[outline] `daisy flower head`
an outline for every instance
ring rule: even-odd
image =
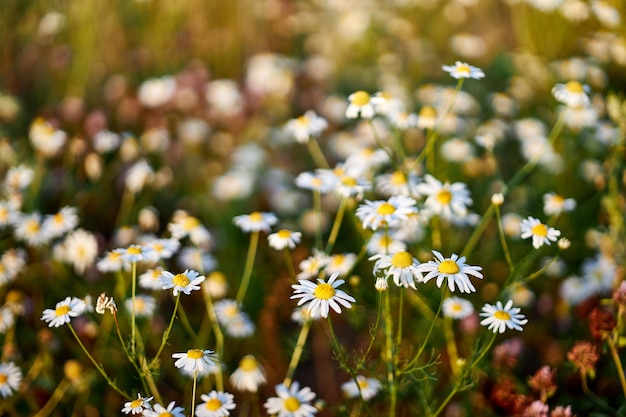
[[[132,311],[133,309],[137,318],[142,317],[147,318],[152,317],[156,308],[156,301],[154,297],[142,294],[138,294],[134,299],[130,298],[126,300],[124,304],[127,311]]]
[[[166,408],[159,404],[155,404],[153,410],[144,410],[143,415],[145,417],[185,417],[184,407],[176,406],[176,402],[172,400]]]
[[[152,406],[148,403],[153,399],[153,397],[143,398],[138,392],[138,399],[124,403],[124,408],[121,410],[126,414],[130,414],[134,415],[141,414],[147,410],[151,410]]]
[[[419,184],[420,180],[418,176],[413,172],[406,173],[401,170],[397,170],[393,172],[379,175],[376,179],[376,191],[385,196],[401,195],[414,196],[418,194],[416,186]]]
[[[317,396],[310,388],[304,386],[301,390],[298,382],[295,381],[288,387],[283,384],[277,385],[275,389],[278,396],[268,398],[264,405],[269,415],[278,415],[278,417],[310,417],[316,414],[317,410],[314,406],[309,403]]]
[[[126,248],[119,248],[114,250],[114,252],[120,254],[122,260],[128,262],[132,263],[137,262],[144,260],[145,255],[144,253],[144,249],[141,245],[137,245],[133,244]]]
[[[391,227],[396,227],[403,221],[407,220],[409,215],[417,211],[416,202],[413,198],[402,195],[391,196],[388,200],[371,201],[367,200],[356,209],[356,216],[361,220],[363,229],[369,228],[375,231],[384,225]]]
[[[325,273],[328,275],[332,275],[333,273],[337,273],[341,276],[345,276],[351,271],[357,260],[357,255],[353,253],[349,253],[340,253],[334,254],[329,257],[328,262],[325,268]]]
[[[327,193],[333,190],[338,179],[334,176],[320,174],[319,172],[314,173],[306,171],[299,174],[294,181],[298,188],[314,191],[323,194]]]
[[[546,225],[539,220],[530,216],[522,221],[520,225],[521,237],[523,239],[532,238],[532,244],[535,249],[539,249],[542,245],[550,245],[550,242],[554,242],[561,235],[560,231]]]
[[[465,293],[476,292],[475,288],[470,280],[469,275],[482,279],[483,275],[479,271],[483,269],[479,266],[472,266],[465,264],[466,257],[459,257],[454,253],[450,258],[446,258],[439,252],[433,249],[432,251],[436,259],[421,264],[416,268],[420,273],[425,273],[424,282],[427,282],[433,278],[437,278],[436,284],[440,289],[445,278],[447,279],[448,287],[452,293],[457,286],[461,293]]]
[[[324,253],[324,252],[314,249],[313,254],[307,258],[300,262],[299,267],[301,271],[297,276],[297,279],[309,279],[317,276],[322,269],[326,267],[326,266],[330,260],[329,256]]]
[[[164,270],[162,267],[156,267],[153,269],[149,269],[139,275],[139,286],[145,289],[152,290],[162,290],[163,285],[159,279]]]
[[[562,213],[567,212],[573,211],[576,207],[576,200],[572,198],[566,198],[553,192],[551,192],[543,195],[544,209],[545,214],[549,216]]]
[[[268,235],[269,246],[277,250],[282,250],[288,247],[290,249],[294,249],[296,245],[300,242],[302,234],[299,232],[294,232],[287,229],[282,229],[277,232]]]
[[[348,96],[349,104],[346,109],[345,116],[349,119],[355,119],[359,117],[359,116],[364,119],[370,119],[374,117],[375,113],[375,109],[373,104],[371,101],[371,95],[364,91],[360,90],[355,92]]]
[[[74,229],[79,224],[79,219],[77,213],[77,208],[67,206],[62,208],[55,215],[46,215],[41,226],[45,233],[52,238],[58,237],[69,231]]]
[[[247,314],[241,310],[240,305],[235,300],[229,299],[224,299],[216,302],[214,306],[217,319],[224,329],[227,335],[234,338],[244,338],[253,334],[255,329],[254,325]]]
[[[451,296],[445,299],[442,306],[443,313],[445,317],[449,317],[455,319],[463,319],[467,317],[472,314],[474,310],[473,306],[471,302],[465,299],[458,297]]]
[[[208,367],[214,366],[217,359],[217,355],[215,355],[213,351],[209,350],[195,349],[190,349],[186,352],[172,354],[172,358],[177,359],[174,364],[176,368],[182,368],[187,372],[191,373],[201,371]]]
[[[342,384],[341,388],[346,398],[357,398],[361,396],[363,400],[367,401],[376,396],[380,390],[382,386],[381,382],[374,378],[368,378],[362,375],[356,375],[356,382],[353,378],[349,381]]]
[[[37,212],[27,214],[20,214],[15,216],[13,224],[14,228],[14,233],[17,238],[24,241],[31,246],[39,246],[48,243],[51,238],[47,235],[47,231],[42,227],[42,221],[41,214]]]
[[[163,284],[162,289],[168,289],[173,288],[173,295],[177,297],[180,291],[189,296],[192,290],[199,290],[200,288],[199,284],[205,280],[205,276],[200,276],[198,272],[191,270],[185,270],[184,272],[175,275],[168,271],[163,271],[159,278],[160,282]]]
[[[346,281],[338,279],[339,273],[334,273],[329,277],[328,282],[322,279],[318,279],[316,283],[303,279],[299,280],[299,284],[292,285],[295,294],[290,297],[292,299],[299,299],[298,306],[308,303],[309,314],[314,316],[319,312],[322,317],[327,318],[330,307],[337,313],[341,314],[341,305],[345,308],[351,308],[351,303],[357,302],[354,298],[337,288]]]
[[[149,239],[143,246],[145,259],[150,262],[157,263],[163,259],[169,259],[177,252],[181,245],[179,240],[174,238],[164,239],[158,239]]]
[[[467,207],[473,203],[469,191],[464,183],[458,182],[450,184],[449,182],[443,183],[430,175],[425,175],[424,182],[417,185],[418,192],[426,197],[424,205],[427,210],[439,215],[448,220],[457,217],[465,217],[468,213]]]
[[[106,253],[96,264],[97,269],[102,273],[111,272],[116,272],[122,270],[129,270],[131,267],[130,263],[124,260],[120,251],[113,250]]]
[[[246,355],[240,360],[238,368],[230,375],[230,381],[234,388],[240,391],[257,392],[259,386],[266,383],[266,377],[263,369],[253,355]]]
[[[3,363],[0,363],[0,397],[7,398],[12,395],[14,391],[17,391],[22,380],[22,373],[19,367],[18,367],[12,362],[7,362]]]
[[[444,71],[449,73],[453,78],[458,79],[465,78],[480,79],[484,78],[485,74],[481,69],[459,61],[456,61],[455,65],[443,65],[442,68]]]
[[[195,413],[198,417],[224,417],[230,415],[230,410],[233,410],[237,406],[234,402],[234,397],[232,394],[214,390],[207,394],[202,394],[201,398],[204,402],[196,406]]]
[[[70,322],[72,318],[81,315],[86,309],[85,301],[77,298],[68,296],[64,300],[57,303],[54,309],[44,309],[41,320],[44,320],[51,327],[59,327]]]
[[[366,247],[367,253],[373,255],[379,253],[394,253],[399,251],[406,250],[407,246],[406,242],[396,237],[395,233],[386,233],[383,231],[376,231],[369,240]]]
[[[402,100],[390,92],[388,91],[381,91],[376,93],[371,97],[370,101],[374,106],[376,113],[380,115],[384,115],[388,117],[394,114],[400,113],[405,111],[405,106]]]
[[[210,242],[211,238],[210,232],[208,230],[200,221],[200,220],[183,212],[179,212],[174,218],[172,222],[168,224],[168,229],[174,239],[180,240],[186,237],[189,237],[190,241],[196,245],[201,246],[205,246]]]
[[[520,308],[513,307],[513,301],[509,300],[504,307],[500,301],[498,301],[495,306],[490,304],[485,304],[482,309],[480,316],[485,318],[480,323],[481,325],[486,326],[495,333],[503,333],[507,328],[522,331],[522,326],[526,324],[528,321],[523,314],[519,314]]]
[[[590,101],[588,94],[590,90],[589,86],[582,84],[577,81],[570,81],[564,84],[562,83],[557,83],[552,89],[552,94],[555,98],[558,101],[565,104],[570,107],[582,107],[590,105]]]
[[[222,272],[218,271],[214,271],[207,275],[207,279],[203,282],[203,291],[207,294],[214,299],[218,299],[224,297],[227,293],[229,289],[229,284],[226,275]]]
[[[312,137],[318,137],[324,129],[325,130],[328,126],[328,122],[324,118],[319,116],[313,111],[309,110],[303,115],[295,119],[289,120],[284,127],[285,131],[297,141],[302,144],[306,144],[310,139]]]
[[[248,215],[240,215],[233,218],[234,223],[245,232],[261,232],[259,231],[269,232],[271,227],[278,222],[278,219],[274,213],[260,212],[256,211]]]
[[[369,258],[369,260],[376,260],[373,270],[374,277],[380,270],[384,270],[385,278],[393,277],[394,282],[398,287],[402,287],[416,289],[416,282],[423,282],[424,278],[418,269],[419,263],[410,253],[403,250],[392,255],[382,254],[377,254]]]

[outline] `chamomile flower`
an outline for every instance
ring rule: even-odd
[[[325,130],[328,126],[328,122],[323,118],[319,116],[313,111],[307,111],[305,114],[295,119],[293,119],[287,122],[284,128],[286,132],[298,142],[304,144],[308,142],[311,137],[318,137],[324,129]]]
[[[66,206],[59,210],[56,214],[45,216],[41,227],[50,238],[56,238],[73,229],[78,225],[79,221],[77,213],[77,208]]]
[[[189,269],[202,270],[207,272],[215,269],[217,265],[217,261],[211,254],[199,247],[183,247],[177,255],[176,262],[180,268]]]
[[[401,170],[397,170],[393,172],[379,175],[376,179],[376,191],[385,196],[402,195],[413,196],[417,196],[418,194],[416,186],[418,185],[420,181],[418,176],[412,172],[406,173]]]
[[[0,307],[0,334],[4,334],[11,327],[12,327],[15,322],[15,316],[11,307],[5,305],[5,306]]]
[[[168,224],[168,229],[174,239],[181,240],[187,236],[193,244],[200,246],[206,245],[210,242],[211,236],[208,230],[196,217],[190,216],[185,213],[180,212],[173,220],[172,222]]]
[[[359,116],[364,119],[370,119],[374,117],[375,113],[375,109],[373,103],[371,102],[371,98],[370,94],[364,91],[358,91],[348,96],[349,104],[346,109],[345,116],[350,119],[355,119],[359,117]]]
[[[228,335],[235,338],[244,338],[249,336],[253,333],[255,329],[254,325],[247,314],[241,310],[240,305],[235,300],[229,299],[218,300],[214,305],[215,313],[218,321]]]
[[[65,238],[62,245],[62,260],[72,264],[77,274],[82,274],[86,269],[92,265],[96,258],[98,253],[98,243],[95,236],[91,233],[83,229],[79,229],[69,233]]]
[[[542,223],[537,219],[529,216],[527,219],[522,220],[520,227],[522,239],[532,238],[532,244],[535,249],[537,249],[544,245],[550,245],[550,242],[554,242],[561,235],[560,231],[546,225]]]
[[[458,79],[465,78],[480,79],[484,78],[485,74],[481,69],[459,61],[456,61],[455,65],[443,65],[442,68],[444,71],[449,73],[453,78]]]
[[[121,255],[122,260],[128,262],[133,263],[143,261],[145,257],[144,249],[141,245],[137,245],[133,244],[125,248],[118,248],[113,251]]]
[[[185,417],[184,408],[176,405],[175,401],[171,401],[166,408],[159,404],[155,404],[153,410],[144,410],[143,415],[145,417]]]
[[[155,238],[147,241],[143,244],[144,254],[146,261],[156,263],[163,259],[168,259],[172,257],[180,247],[180,241],[174,238],[166,239],[159,239]]]
[[[156,306],[156,301],[154,297],[142,294],[138,294],[134,299],[130,298],[125,301],[125,307],[128,312],[134,310],[136,317],[152,317],[154,313]]]
[[[14,394],[12,393],[18,390],[20,384],[22,380],[22,373],[19,367],[18,367],[12,362],[5,362],[0,364],[0,396],[3,398],[7,398]]]
[[[187,372],[191,372],[191,373],[204,370],[207,367],[213,366],[217,360],[217,355],[215,355],[213,351],[206,349],[207,350],[197,349],[190,349],[186,352],[172,354],[172,358],[177,359],[173,365],[177,368],[182,368]]]
[[[81,315],[86,310],[86,305],[84,301],[77,298],[73,298],[68,296],[64,300],[57,303],[54,309],[44,309],[41,320],[44,320],[51,327],[59,327],[71,321],[71,318]]]
[[[25,241],[29,246],[39,246],[49,242],[49,236],[44,232],[46,232],[42,227],[42,221],[41,216],[37,211],[29,214],[21,214],[15,217],[13,226],[15,235],[18,239]]]
[[[513,307],[513,301],[509,300],[504,307],[500,301],[498,301],[495,306],[490,304],[485,304],[482,309],[480,316],[485,318],[480,323],[481,325],[486,326],[495,333],[503,333],[507,328],[522,331],[522,326],[526,324],[528,321],[523,314],[519,314],[520,308]]]
[[[299,267],[301,271],[296,278],[299,279],[309,279],[317,276],[322,269],[327,265],[329,261],[329,257],[323,252],[316,250],[314,250],[312,255],[300,262]]]
[[[590,91],[589,86],[584,85],[577,81],[570,81],[564,84],[560,83],[556,84],[552,89],[552,93],[556,100],[572,107],[587,106],[591,103],[588,94]]]
[[[353,378],[349,381],[342,384],[341,388],[346,398],[355,398],[362,397],[365,402],[376,396],[382,387],[382,385],[380,381],[374,378],[368,378],[362,375],[356,375],[356,382]]]
[[[99,260],[96,265],[97,269],[102,273],[111,272],[116,272],[122,270],[128,270],[131,268],[131,264],[123,259],[120,251],[113,250],[106,253],[104,257]],[[158,287],[159,289],[162,287]]]
[[[154,398],[152,397],[143,398],[138,392],[138,399],[124,403],[124,408],[121,410],[126,414],[130,414],[134,415],[141,414],[147,410],[151,410],[152,406],[148,403]]]
[[[472,314],[474,310],[473,306],[471,302],[465,299],[458,297],[453,296],[445,299],[442,306],[442,310],[445,317],[449,317],[455,319],[463,319],[467,317]]]
[[[427,129],[431,130],[435,128],[439,119],[438,117],[437,110],[433,107],[429,105],[424,105],[420,110],[417,117],[417,128],[426,130]]]
[[[302,234],[299,232],[294,232],[287,229],[282,229],[277,232],[268,235],[269,246],[277,250],[282,250],[288,247],[290,249],[294,249],[296,245],[300,242]]]
[[[294,181],[297,187],[308,190],[310,190],[324,194],[329,192],[333,190],[337,181],[337,178],[333,176],[321,175],[318,173],[306,172],[302,172],[296,177]]]
[[[337,313],[341,313],[341,305],[345,308],[351,308],[351,303],[357,302],[355,299],[343,291],[337,288],[346,281],[337,279],[339,275],[337,272],[329,277],[328,282],[322,279],[318,279],[316,283],[306,280],[299,280],[299,284],[292,285],[295,294],[290,297],[292,299],[299,299],[298,306],[307,303],[311,315],[315,315],[319,311],[321,316],[325,318],[328,317],[330,307]]]
[[[145,289],[152,290],[161,290],[163,286],[159,278],[165,269],[160,267],[156,267],[153,269],[149,269],[139,275],[139,286]]]
[[[261,212],[256,211],[248,215],[240,215],[233,218],[234,223],[245,232],[261,232],[259,231],[269,232],[271,227],[278,222],[278,218],[273,213]]]
[[[466,257],[459,257],[454,253],[450,258],[446,258],[439,252],[433,249],[432,251],[436,259],[420,264],[416,269],[421,273],[425,273],[424,282],[427,282],[433,278],[437,278],[436,284],[440,289],[445,278],[447,281],[448,287],[452,293],[457,286],[461,293],[466,293],[475,292],[476,290],[469,278],[469,275],[482,279],[483,275],[479,271],[483,269],[479,266],[472,266],[465,264]]]
[[[224,297],[227,293],[229,288],[229,284],[225,274],[219,271],[214,271],[209,274],[203,284],[203,291],[207,294],[214,299],[218,299]]]
[[[402,195],[391,196],[388,200],[371,201],[367,200],[356,209],[356,216],[361,220],[363,229],[369,228],[375,231],[384,225],[391,227],[395,227],[403,221],[407,220],[409,215],[417,211],[416,202],[413,198]]]
[[[398,287],[402,287],[416,289],[416,282],[423,282],[424,278],[418,269],[419,263],[411,254],[405,251],[399,251],[392,255],[382,254],[377,254],[369,258],[369,260],[376,260],[373,270],[374,277],[379,271],[384,270],[385,278],[393,277],[394,282]]]
[[[576,201],[572,198],[566,198],[553,192],[551,192],[543,195],[544,209],[545,214],[549,216],[563,213],[564,212],[570,212],[576,208]]]
[[[400,239],[396,238],[395,234],[391,233],[386,233],[383,231],[376,231],[371,237],[367,244],[366,250],[368,254],[387,253],[395,253],[407,249],[407,243]]]
[[[317,413],[317,409],[309,403],[317,396],[310,388],[304,386],[301,390],[298,382],[295,381],[288,387],[283,384],[277,385],[275,389],[278,396],[268,398],[264,405],[269,415],[278,415],[278,417],[312,417]]]
[[[454,217],[465,217],[468,213],[467,207],[473,203],[465,184],[458,182],[450,184],[449,182],[443,183],[439,181],[431,175],[425,175],[424,182],[417,185],[418,192],[426,197],[425,208],[432,213],[437,214],[448,220]]]
[[[184,272],[175,275],[168,271],[163,271],[160,276],[159,279],[163,285],[161,289],[168,289],[173,288],[173,295],[177,297],[180,291],[187,295],[190,295],[191,291],[200,289],[199,284],[205,280],[205,276],[200,276],[198,272],[191,270],[185,270]]]
[[[234,388],[239,391],[253,392],[257,392],[259,386],[266,383],[266,377],[263,369],[253,355],[246,355],[240,360],[238,368],[230,375],[230,381]]]
[[[357,255],[353,253],[349,253],[339,253],[331,255],[329,258],[325,268],[325,274],[330,275],[337,273],[341,276],[345,276],[350,271],[351,271],[357,259]]]
[[[230,410],[233,410],[237,406],[234,402],[234,397],[232,394],[214,390],[207,394],[202,394],[201,398],[204,402],[196,406],[195,413],[197,417],[225,417],[230,415]]]

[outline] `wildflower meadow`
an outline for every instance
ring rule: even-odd
[[[0,285],[0,416],[353,417],[626,416],[626,280],[626,21],[626,4],[621,0],[306,0],[222,1],[102,0],[85,1],[3,0],[0,4]]]

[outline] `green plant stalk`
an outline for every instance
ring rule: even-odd
[[[46,403],[33,417],[45,417],[49,416],[51,412],[55,409],[60,401],[63,397],[67,390],[70,388],[71,384],[68,380],[64,378],[59,384],[49,399]]]
[[[197,370],[195,370],[193,374],[193,385],[192,389],[191,408],[191,417],[194,417],[195,409],[196,390],[197,386]]]
[[[400,287],[400,293],[398,303],[398,319],[396,339],[396,346],[400,346],[402,340],[403,326],[403,316],[405,289],[404,287]]]
[[[369,330],[370,336],[370,341],[366,350],[359,361],[355,367],[356,371],[360,371],[364,366],[372,349],[378,332],[378,328],[380,323],[380,319],[382,311],[383,302],[382,301],[383,293],[379,291],[379,299],[376,320],[374,326]]]
[[[316,248],[321,251],[323,250],[322,227],[322,215],[321,194],[319,190],[313,190],[313,206],[314,212],[317,222],[316,228],[315,237]]]
[[[454,332],[452,326],[452,319],[449,317],[444,317],[443,321],[444,325],[444,335],[446,342],[446,348],[448,353],[450,365],[451,370],[454,375],[458,375],[459,371],[458,362],[458,355],[455,337]]]
[[[509,268],[509,274],[513,275],[515,268],[511,257],[509,248],[506,239],[502,224],[501,213],[499,205],[494,204],[493,206],[495,210],[500,241],[502,246],[507,264]]]
[[[123,339],[120,328],[118,320],[116,311],[114,310],[112,314],[115,325],[116,331],[121,345],[127,357],[135,369],[137,373],[140,377],[144,391],[145,392],[149,392],[145,380],[142,376],[143,374],[135,359],[128,350],[127,346]]]
[[[283,250],[283,251],[285,258],[285,263],[286,263],[289,275],[295,282],[296,279],[296,274],[291,255],[290,249],[286,246]]]
[[[250,235],[250,241],[247,254],[246,261],[244,269],[240,286],[237,294],[236,301],[240,306],[243,303],[251,277],[257,250],[259,237],[259,231],[253,231]]]
[[[490,349],[496,339],[497,333],[494,332],[490,340],[486,346],[482,348],[477,358],[472,361],[469,367],[470,370],[474,368],[483,359],[486,354]]]
[[[292,379],[303,352],[304,346],[309,332],[311,320],[306,320],[303,324],[300,330],[296,344],[284,379],[283,383],[287,388],[291,385]]]
[[[315,164],[319,168],[329,169],[329,165],[323,153],[320,148],[319,144],[314,137],[310,137],[309,141],[307,142],[307,146],[310,154]]]
[[[389,159],[393,166],[397,168],[398,166],[397,162],[394,157],[390,150],[383,146],[379,135],[374,125],[373,120],[374,119],[368,119],[368,124],[369,126],[376,143],[378,147],[384,151],[388,155]]]
[[[135,311],[136,287],[136,261],[132,261],[131,291],[132,304],[131,313],[131,354],[134,360],[136,358],[136,316]]]
[[[436,417],[441,413],[456,394],[457,393],[459,389],[459,385],[455,384],[451,391],[448,394],[444,400],[437,409],[432,415],[432,417]]]
[[[607,337],[607,343],[609,347],[611,354],[613,360],[617,369],[618,374],[625,400],[626,398],[626,379],[621,361],[619,355],[618,351],[612,336]]]
[[[326,247],[325,252],[328,256],[331,253],[337,238],[342,222],[345,212],[347,204],[347,198],[342,196],[335,218],[327,243]]]
[[[127,400],[132,401],[132,399],[129,395],[122,391],[108,375],[101,365],[97,363],[93,357],[86,348],[78,336],[76,332],[71,323],[67,323],[68,326],[75,339],[76,339],[82,349],[93,364],[103,377],[104,377],[108,384],[110,386]]]
[[[389,387],[390,402],[389,407],[389,417],[393,417],[396,415],[397,399],[397,387],[395,379],[395,361],[393,337],[393,322],[391,314],[390,292],[386,291],[384,295],[384,309],[383,313],[385,322],[385,352],[387,368],[387,380]]]
[[[168,326],[164,334],[163,333],[162,341],[158,350],[151,362],[149,367],[152,369],[156,364],[160,355],[161,354],[166,343],[169,337],[176,315],[180,300],[181,294],[180,291],[176,297],[175,306]]]
[[[224,337],[215,313],[214,306],[211,295],[207,291],[203,291],[204,299],[210,323],[215,337],[216,347],[216,353],[220,359],[222,358],[224,351]],[[222,368],[219,366],[215,375],[216,381],[216,386],[219,391],[223,391],[224,387],[223,382]]]

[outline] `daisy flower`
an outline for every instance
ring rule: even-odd
[[[48,243],[50,239],[46,232],[46,230],[42,228],[42,223],[41,216],[37,211],[29,214],[22,214],[15,216],[13,225],[15,236],[21,240],[25,241],[28,245],[35,246],[39,246]]]
[[[211,254],[199,247],[186,247],[181,249],[177,256],[176,261],[177,265],[181,268],[187,269],[202,270],[208,272],[216,268],[217,264],[216,259]]]
[[[370,228],[375,231],[380,227],[384,225],[391,227],[395,227],[402,221],[407,220],[409,215],[417,211],[416,206],[416,201],[410,197],[402,195],[391,196],[386,202],[385,200],[373,201],[365,200],[364,204],[360,205],[356,211],[356,216],[361,220],[363,229]]]
[[[152,317],[154,313],[156,306],[156,301],[154,297],[146,295],[140,294],[134,298],[134,304],[132,298],[127,299],[125,302],[125,307],[127,311],[134,310],[135,316],[138,317]]]
[[[433,107],[428,105],[424,105],[420,110],[417,117],[417,127],[420,129],[431,129],[431,130],[435,128],[437,124],[438,118],[437,110]]]
[[[368,378],[361,375],[356,375],[356,381],[353,379],[342,384],[341,388],[344,394],[348,398],[356,398],[360,396],[366,401],[376,396],[381,389],[382,385],[380,381],[374,378]]]
[[[11,193],[17,193],[22,190],[28,187],[31,183],[34,177],[34,170],[24,165],[20,165],[11,168],[5,173],[4,183],[4,187]]]
[[[368,254],[387,253],[395,253],[407,249],[407,243],[397,238],[394,233],[389,234],[382,231],[376,231],[371,237],[367,244],[366,250]]]
[[[510,299],[504,307],[499,300],[495,305],[485,304],[482,309],[480,316],[485,317],[480,323],[481,325],[486,326],[495,333],[503,333],[508,328],[522,331],[522,325],[525,325],[528,321],[523,314],[519,314],[520,310],[521,309],[512,307],[514,302]]]
[[[577,276],[570,276],[561,282],[559,289],[560,296],[571,306],[576,306],[596,294],[592,289],[590,282]]]
[[[259,386],[266,382],[265,372],[253,355],[246,355],[240,360],[238,368],[230,375],[230,381],[234,388],[240,391],[257,392]]]
[[[307,111],[305,114],[295,119],[289,120],[284,127],[285,131],[291,135],[298,142],[304,144],[308,142],[311,137],[318,137],[324,129],[325,130],[328,126],[328,122],[323,118],[319,116],[313,111]]]
[[[163,286],[159,278],[165,269],[159,267],[155,267],[157,268],[147,270],[139,275],[139,286],[145,289],[152,290],[161,290]]]
[[[358,91],[348,96],[349,104],[346,109],[345,116],[350,119],[355,119],[359,117],[359,116],[364,119],[370,119],[374,117],[375,113],[375,109],[373,103],[371,102],[371,98],[370,94],[364,91]]]
[[[277,250],[282,250],[288,247],[290,249],[294,249],[296,245],[300,243],[301,238],[302,234],[299,232],[293,232],[286,229],[282,229],[277,232],[268,235],[269,246]]]
[[[138,262],[144,260],[145,255],[144,252],[144,248],[140,245],[131,245],[126,248],[118,248],[113,251],[121,255],[122,260],[128,262],[133,263]]]
[[[416,289],[415,282],[423,282],[424,279],[418,268],[419,262],[409,253],[405,251],[399,251],[393,255],[381,254],[377,254],[369,258],[369,260],[376,260],[373,271],[375,277],[380,270],[385,270],[385,278],[393,277],[394,282],[397,286],[401,287]]]
[[[203,282],[203,290],[207,292],[212,298],[217,299],[224,297],[228,293],[229,285],[227,279],[223,272],[215,271],[207,275],[207,279]]]
[[[394,114],[405,111],[404,103],[398,97],[394,97],[394,95],[387,91],[376,92],[371,98],[370,101],[374,107],[377,114],[383,115],[388,117]]]
[[[202,246],[208,244],[211,238],[210,232],[208,230],[196,217],[190,216],[185,213],[179,213],[172,222],[168,224],[168,229],[174,239],[180,240],[188,236],[192,243],[198,246]]]
[[[379,175],[376,179],[376,191],[385,196],[401,195],[414,196],[418,194],[416,186],[419,184],[419,178],[415,173],[411,172],[407,174],[401,170],[397,170],[393,172]]]
[[[309,279],[315,277],[319,274],[320,270],[326,266],[330,259],[325,253],[317,250],[314,250],[312,255],[300,262],[299,267],[301,271],[297,276],[297,279]]]
[[[326,265],[325,270],[326,275],[332,275],[333,273],[337,273],[341,276],[345,276],[350,271],[351,271],[357,259],[357,255],[353,253],[338,253],[330,256]]]
[[[458,182],[450,184],[449,182],[443,183],[432,176],[427,174],[424,178],[424,182],[417,185],[417,189],[420,194],[427,196],[424,204],[427,210],[437,214],[448,220],[454,217],[465,217],[468,213],[467,207],[473,203],[465,184]]]
[[[178,296],[179,292],[182,292],[189,296],[192,290],[199,290],[200,288],[199,284],[205,280],[205,276],[199,276],[198,272],[191,270],[185,270],[184,272],[175,275],[167,271],[163,271],[160,276],[159,279],[163,285],[161,289],[168,289],[173,288],[173,295]]]
[[[260,212],[256,211],[248,215],[240,215],[233,218],[234,223],[245,232],[261,232],[259,231],[269,232],[271,227],[278,222],[278,218],[272,213]]]
[[[330,307],[337,313],[341,313],[341,309],[340,305],[346,308],[351,308],[351,303],[357,302],[354,298],[337,288],[346,281],[337,279],[340,274],[336,273],[330,276],[327,282],[319,278],[316,283],[306,280],[299,280],[299,284],[292,285],[295,294],[290,297],[292,299],[300,299],[298,305],[308,304],[309,313],[313,316],[319,311],[321,316],[325,318],[328,317]]]
[[[481,69],[459,61],[456,61],[455,65],[443,65],[442,68],[444,71],[449,73],[453,78],[458,79],[465,78],[480,79],[484,78],[485,74]]]
[[[41,319],[48,323],[49,327],[59,327],[71,321],[71,318],[81,315],[86,310],[86,305],[84,300],[67,296],[64,300],[57,303],[54,309],[45,309]]]
[[[122,257],[122,253],[118,251],[113,250],[106,253],[96,264],[97,269],[102,273],[111,272],[116,272],[122,270],[129,270],[131,266],[129,262],[125,261]]]
[[[0,334],[4,334],[15,322],[15,317],[13,311],[11,307],[5,305],[0,308]]]
[[[445,299],[442,306],[443,313],[445,317],[449,317],[455,319],[463,319],[467,317],[472,314],[474,310],[473,306],[471,302],[465,299],[458,297],[451,296]]]
[[[176,405],[175,401],[171,401],[166,408],[159,404],[155,404],[153,410],[144,410],[143,415],[145,417],[185,417],[184,408]]]
[[[3,398],[7,398],[12,395],[14,391],[17,391],[22,380],[22,373],[19,367],[18,367],[12,362],[6,362],[4,363],[0,363],[0,396]]]
[[[218,300],[214,305],[215,313],[218,321],[228,335],[235,338],[244,338],[249,336],[253,333],[255,329],[254,325],[247,314],[241,310],[240,306],[235,300],[229,299]]]
[[[146,261],[156,263],[163,259],[168,259],[172,257],[180,247],[180,240],[173,238],[168,239],[151,239],[143,244],[144,254]]]
[[[570,81],[564,84],[560,83],[556,84],[552,89],[552,94],[556,100],[565,104],[571,107],[576,107],[587,106],[591,103],[588,94],[590,91],[589,86],[584,85],[577,81]]]
[[[549,216],[563,213],[564,212],[570,212],[576,208],[576,201],[572,198],[565,198],[553,192],[551,192],[543,195],[544,209],[545,214]]]
[[[214,390],[207,394],[202,394],[201,398],[204,402],[196,406],[195,413],[198,417],[224,417],[230,415],[230,410],[233,410],[236,406],[233,395],[229,393]]]
[[[294,181],[297,187],[304,189],[318,192],[322,194],[328,193],[334,189],[338,179],[335,176],[323,175],[319,173],[306,172],[301,173],[296,177]]]
[[[154,397],[143,398],[138,392],[138,398],[132,401],[126,402],[122,411],[127,414],[134,414],[132,415],[141,414],[147,410],[151,410],[151,407],[149,403]]]
[[[65,238],[62,244],[62,260],[71,264],[72,264],[77,274],[83,274],[86,269],[92,265],[98,254],[98,243],[96,238],[93,234],[82,229],[78,229],[69,233]]]
[[[424,283],[436,277],[437,279],[436,284],[440,289],[445,278],[447,279],[448,287],[453,293],[456,285],[461,293],[468,293],[476,291],[468,276],[469,275],[482,279],[483,275],[479,271],[483,269],[479,266],[472,266],[465,264],[466,257],[459,258],[455,253],[449,258],[444,258],[440,252],[433,250],[432,251],[436,259],[419,265],[416,269],[421,273],[427,273],[424,277]]]
[[[177,359],[174,364],[176,368],[182,368],[187,372],[191,373],[204,370],[207,367],[213,366],[217,360],[217,357],[212,350],[190,349],[186,352],[172,354],[172,358]]]
[[[281,383],[275,387],[278,397],[270,397],[264,404],[268,414],[273,415],[278,415],[278,417],[310,417],[316,414],[318,410],[309,403],[317,396],[307,387],[300,389],[299,382],[295,381],[288,387]]]
[[[67,206],[62,208],[59,212],[53,215],[46,215],[41,226],[45,233],[52,238],[58,237],[69,231],[74,229],[78,225],[79,221],[76,208]]]
[[[532,238],[532,244],[535,249],[540,248],[543,244],[550,245],[551,240],[553,243],[561,235],[560,231],[546,225],[542,223],[537,219],[529,216],[527,219],[522,220],[520,225],[521,237],[523,239]]]

